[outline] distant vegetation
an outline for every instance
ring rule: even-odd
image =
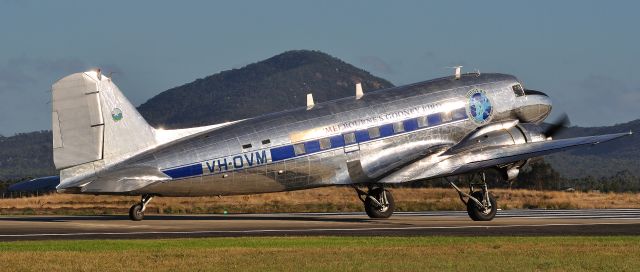
[[[316,51],[298,50],[285,52],[271,58],[241,68],[224,71],[160,93],[139,107],[140,111],[150,124],[167,128],[179,128],[206,125],[256,116],[272,112],[304,106],[307,93],[313,93],[316,103],[354,95],[354,84],[362,81],[365,92],[376,89],[392,87],[391,83],[324,53]],[[510,185],[514,188],[557,189],[575,188],[579,190],[626,191],[640,191],[640,137],[634,135],[620,140],[595,146],[591,148],[577,149],[549,156],[542,162],[538,161],[533,167],[525,170],[515,183]],[[55,174],[51,149],[51,131],[39,131],[6,137],[0,136],[0,189],[18,180]],[[629,131],[640,132],[640,120],[608,127],[597,127],[591,128],[571,127],[561,133],[560,138]],[[417,183],[411,186],[445,186],[440,179],[426,183]]]
[[[363,211],[363,205],[352,188],[348,186],[338,186],[296,191],[250,195],[215,197],[161,197],[153,200],[145,212],[149,214],[196,214],[249,213],[296,212],[350,212]],[[490,191],[498,198],[498,204],[501,209],[522,209],[530,208],[553,209],[640,208],[640,195],[635,193],[573,192],[546,191],[519,189],[503,189],[495,188]],[[73,214],[77,215],[120,214],[127,213],[130,204],[139,201],[139,197],[125,196],[50,194],[44,196],[0,199],[0,214]],[[449,188],[389,188],[393,194],[397,211],[454,210],[466,210],[455,191]]]
[[[622,133],[631,131],[635,133],[628,137],[608,143],[599,144],[588,148],[579,148],[545,157],[546,160],[565,177],[574,178],[583,178],[592,177],[598,179],[605,177],[612,177],[618,175],[625,171],[629,174],[640,178],[640,138],[637,133],[640,133],[640,119],[630,122],[603,127],[571,127],[562,131],[557,138],[563,138],[612,133]]]
[[[6,137],[0,136],[0,187],[7,183],[20,179],[35,177],[47,176],[55,174],[55,168],[53,164],[52,145],[52,136],[50,131],[37,131],[39,132],[21,133],[11,137]]]

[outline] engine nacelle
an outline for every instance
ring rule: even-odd
[[[531,142],[536,142],[548,140],[540,126],[529,123],[520,123],[516,120],[511,121],[507,121],[490,124],[479,128],[469,134],[456,145],[448,150],[445,154],[454,154],[464,152],[470,152],[481,151],[488,148],[493,148],[518,144],[523,144]],[[521,168],[525,166],[528,160],[501,165],[496,166],[497,170],[501,173],[506,180],[512,180],[516,178]]]

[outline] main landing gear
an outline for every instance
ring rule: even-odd
[[[144,212],[148,203],[150,202],[153,197],[152,195],[142,195],[140,203],[135,204],[130,208],[129,213],[129,218],[134,221],[141,221],[144,217]]]
[[[354,186],[360,200],[364,203],[364,207],[367,214],[370,218],[382,219],[389,218],[393,213],[395,209],[394,199],[392,193],[382,187],[372,188],[374,187],[368,187],[368,193]]]
[[[490,221],[495,217],[497,210],[497,203],[495,197],[488,192],[485,173],[481,173],[482,183],[469,183],[470,190],[469,193],[465,193],[450,180],[447,177],[447,180],[458,193],[461,200],[467,207],[467,212],[470,218],[475,221]],[[473,186],[480,186],[480,190],[476,191]]]

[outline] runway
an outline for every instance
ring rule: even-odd
[[[398,212],[388,219],[378,220],[370,219],[363,213],[292,213],[270,214],[186,215],[147,215],[144,221],[137,222],[129,221],[126,215],[117,216],[0,216],[0,241],[21,240],[79,239],[167,238],[190,237],[288,236],[300,235],[309,236],[372,236],[389,235],[393,236],[434,235],[489,236],[505,235],[510,236],[555,235],[640,235],[640,209],[608,209],[606,210],[517,210],[499,211],[496,218],[489,222],[475,222],[469,219],[465,211]]]

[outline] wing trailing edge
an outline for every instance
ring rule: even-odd
[[[492,167],[498,165],[511,163],[531,158],[550,154],[562,151],[570,148],[593,145],[609,141],[626,136],[632,135],[632,132],[601,135],[535,142],[504,146],[500,146],[471,150],[465,152],[452,155],[443,155],[443,153],[427,157],[413,163],[385,177],[378,182],[382,183],[398,183],[462,174]]]

